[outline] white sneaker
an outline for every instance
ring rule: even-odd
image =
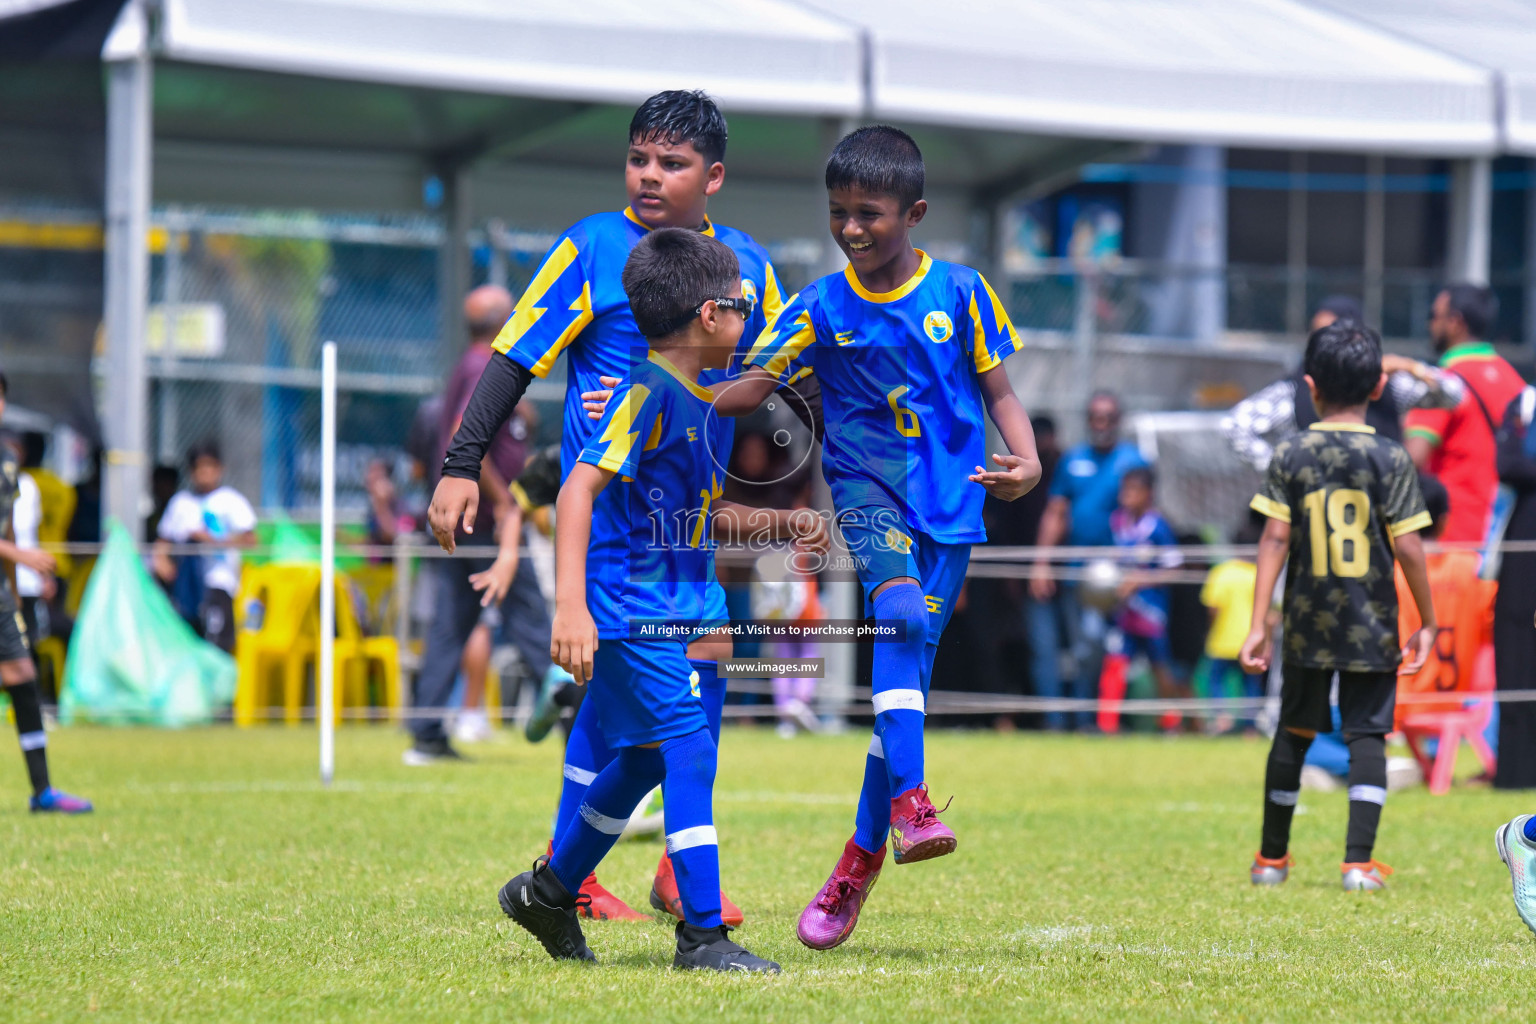
[[[1496,848],[1501,859],[1510,870],[1515,906],[1522,920],[1532,932],[1536,935],[1536,846],[1525,838],[1524,827],[1530,815],[1522,815],[1499,827],[1495,835]]]
[[[492,738],[493,733],[485,712],[477,710],[461,711],[456,718],[453,730],[453,738],[459,742],[468,744],[484,742]]]
[[[797,735],[797,730],[795,724],[787,720],[780,720],[776,727],[777,734],[781,739],[790,740],[794,739]]]
[[[1415,787],[1424,783],[1422,767],[1414,757],[1389,757],[1387,761],[1387,788],[1389,792]]]
[[[1301,788],[1319,792],[1329,792],[1338,790],[1341,786],[1340,781],[1330,773],[1316,765],[1304,765],[1301,774]]]

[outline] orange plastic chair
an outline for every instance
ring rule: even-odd
[[[1432,794],[1443,795],[1450,790],[1459,748],[1463,738],[1469,743],[1490,775],[1496,771],[1496,759],[1483,734],[1490,721],[1494,702],[1488,695],[1494,690],[1496,681],[1493,645],[1485,645],[1478,653],[1463,708],[1459,710],[1411,713],[1402,721],[1402,731],[1414,756],[1420,763]],[[1428,737],[1437,737],[1438,746],[1432,763],[1423,747]]]

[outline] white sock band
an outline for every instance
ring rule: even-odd
[[[666,849],[669,855],[679,851],[702,846],[718,846],[718,839],[716,827],[712,825],[701,825],[680,830],[666,836]]]
[[[584,786],[590,786],[597,777],[597,773],[580,768],[566,762],[563,769],[563,773],[565,778]]]
[[[42,731],[19,733],[19,742],[21,750],[25,752],[46,748],[46,734]]]
[[[1384,804],[1387,797],[1387,790],[1383,787],[1368,785],[1351,785],[1348,791],[1348,800],[1353,801],[1370,802],[1380,806]]]
[[[627,818],[615,818],[606,816],[596,811],[584,801],[579,808],[580,815],[585,822],[593,828],[608,835],[621,835],[628,822]]]
[[[879,734],[872,734],[868,750],[868,755],[884,760],[883,745]]]
[[[873,694],[872,702],[875,714],[899,710],[912,710],[924,713],[924,700],[922,692],[916,689],[890,689]]]
[[[1290,791],[1272,790],[1268,792],[1268,800],[1273,803],[1279,806],[1294,806],[1298,803],[1299,797],[1299,791]]]

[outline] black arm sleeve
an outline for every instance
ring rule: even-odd
[[[483,459],[495,434],[505,425],[532,378],[531,371],[509,358],[497,353],[491,358],[475,387],[458,428],[448,448],[441,475],[478,481]]]
[[[806,427],[812,431],[816,443],[821,444],[824,439],[824,422],[822,396],[819,380],[813,373],[791,384],[785,384],[776,389],[778,393],[783,394],[790,408]]]

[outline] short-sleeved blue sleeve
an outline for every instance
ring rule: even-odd
[[[615,390],[593,435],[577,460],[611,472],[623,478],[635,478],[644,452],[656,448],[660,441],[663,428],[663,414],[664,394],[626,377]]]

